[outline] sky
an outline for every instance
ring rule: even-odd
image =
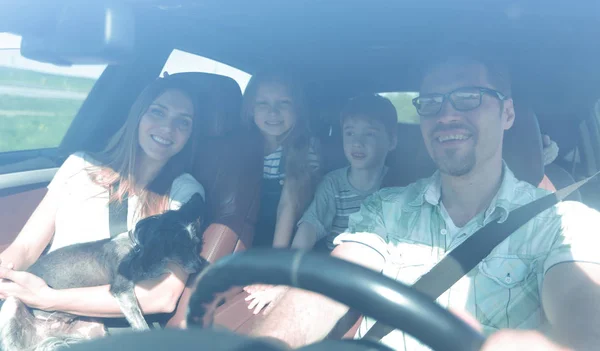
[[[0,33],[0,66],[11,67],[26,69],[47,73],[59,74],[82,77],[94,78],[98,78],[106,66],[100,65],[78,65],[67,67],[56,66],[27,59],[21,56],[19,50],[21,40],[19,36],[7,33]],[[202,72],[213,73],[228,76],[237,81],[243,92],[251,75],[237,69],[210,59],[178,50],[174,50],[167,61],[163,70],[171,74],[182,72]]]

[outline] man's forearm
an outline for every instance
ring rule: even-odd
[[[260,322],[250,334],[256,336],[264,336],[276,338],[283,341],[293,348],[298,347],[313,343],[325,338],[334,327],[339,319],[343,317],[348,311],[348,307],[323,296],[318,294],[298,289],[290,289],[265,320]]]
[[[544,283],[542,300],[549,324],[546,334],[550,337],[560,343],[578,350],[597,350],[600,346],[600,332],[597,328],[600,324],[600,287],[597,283],[600,271],[600,266],[581,265],[572,263],[564,263],[552,268],[547,275]],[[595,275],[596,279],[589,279]]]

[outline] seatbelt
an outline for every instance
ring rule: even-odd
[[[600,173],[600,170],[592,176],[531,202],[511,211],[506,221],[502,223],[492,222],[481,228],[448,254],[428,272],[412,285],[413,288],[427,295],[434,301],[490,254],[492,250],[518,229],[539,214],[560,202]],[[377,321],[361,339],[380,340],[395,329]]]
[[[109,229],[111,238],[123,233],[128,232],[127,224],[128,210],[128,197],[126,193],[125,196],[121,201],[111,201],[113,194],[118,190],[119,182],[109,187],[109,202],[108,206],[109,212]],[[111,318],[104,318],[102,319],[106,327],[111,335],[119,334],[123,333],[130,332],[130,326],[124,317],[115,317]],[[164,313],[148,316],[144,316],[151,329],[161,329],[161,322],[167,323],[165,322],[171,315]]]
[[[111,238],[128,231],[127,227],[128,205],[128,199],[127,195],[122,201],[111,201],[113,195],[116,191],[119,183],[115,183],[109,187],[109,202],[108,206],[109,212],[109,229]]]

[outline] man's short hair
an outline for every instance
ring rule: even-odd
[[[341,112],[341,122],[342,126],[347,119],[354,118],[361,118],[368,121],[379,122],[384,126],[385,130],[391,138],[395,136],[397,132],[397,124],[398,122],[396,109],[390,100],[377,94],[365,94],[353,98],[348,101]]]
[[[486,70],[487,78],[490,84],[497,90],[510,98],[512,95],[512,85],[508,65],[499,56],[494,54],[484,54],[473,49],[463,48],[456,49],[449,51],[447,50],[437,57],[441,59],[435,59],[427,65],[423,75],[423,78],[436,67],[448,65],[482,65]]]

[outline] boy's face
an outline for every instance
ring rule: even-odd
[[[383,166],[388,152],[395,148],[395,143],[385,129],[384,125],[379,122],[359,116],[353,116],[345,119],[342,126],[343,132],[343,142],[344,152],[352,168],[357,169],[374,169]]]

